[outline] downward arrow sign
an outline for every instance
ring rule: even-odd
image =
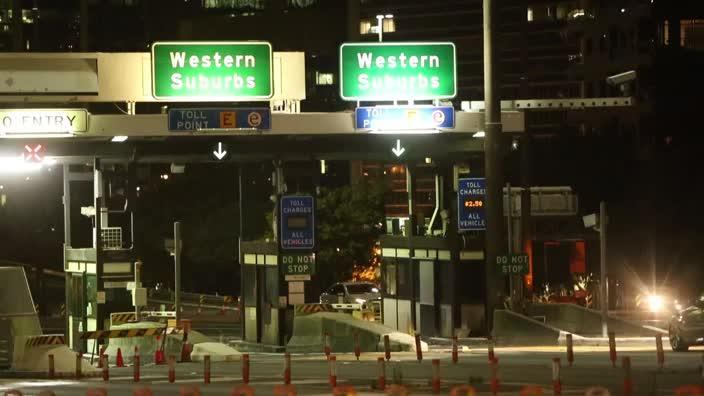
[[[405,152],[405,148],[402,148],[401,145],[400,139],[397,139],[396,143],[396,147],[392,147],[392,152],[398,157],[400,157]]]
[[[227,151],[222,149],[222,143],[220,142],[218,142],[218,147],[217,151],[213,151],[213,155],[219,160],[221,160],[227,155]]]

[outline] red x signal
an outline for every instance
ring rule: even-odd
[[[24,147],[23,158],[25,162],[30,162],[39,163],[43,162],[44,156],[44,147],[40,144],[35,145],[25,145]]]

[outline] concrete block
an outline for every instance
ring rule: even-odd
[[[494,318],[493,335],[497,343],[503,345],[557,345],[561,333],[560,329],[555,328],[514,312],[506,310],[496,310],[494,313]]]

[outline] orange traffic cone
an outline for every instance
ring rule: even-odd
[[[116,363],[116,367],[125,367],[123,358],[122,353],[120,348],[117,349]]]

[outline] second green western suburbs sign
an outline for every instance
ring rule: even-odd
[[[152,47],[152,94],[157,99],[169,100],[240,101],[267,100],[273,96],[272,67],[272,48],[269,42],[155,42]]]
[[[342,99],[351,101],[362,100],[422,100],[452,98],[456,96],[456,51],[453,43],[394,43],[347,43],[340,46],[340,91]]]

